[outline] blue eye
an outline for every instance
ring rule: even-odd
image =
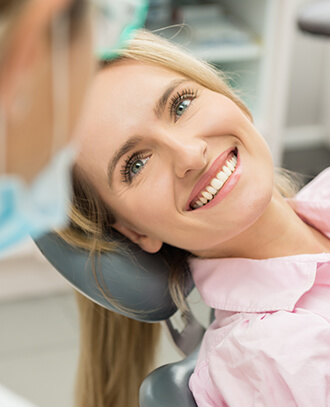
[[[177,92],[172,98],[170,104],[170,112],[175,121],[179,119],[186,111],[189,107],[191,103],[198,95],[197,90],[196,90],[185,89],[180,92]]]
[[[148,157],[143,159],[138,159],[134,161],[131,165],[130,169],[131,173],[135,175],[135,174],[139,173],[148,160],[150,158]]]
[[[189,106],[191,102],[192,101],[188,99],[183,101],[177,106],[176,111],[176,115],[180,117],[181,116],[182,116],[185,111]]]
[[[134,177],[139,174],[143,169],[150,157],[150,155],[146,157],[139,153],[137,153],[127,159],[121,171],[123,182],[130,183],[131,183]]]

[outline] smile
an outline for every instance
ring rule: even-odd
[[[225,163],[215,177],[211,179],[207,186],[201,190],[197,196],[191,201],[190,206],[191,209],[197,209],[203,207],[214,199],[228,181],[235,170],[238,162],[237,157],[237,151],[235,150],[230,153]]]

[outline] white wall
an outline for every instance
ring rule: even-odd
[[[288,148],[304,147],[310,145],[317,145],[328,141],[330,146],[330,38],[323,37],[302,33],[295,27],[293,33],[288,90],[288,96],[286,113],[283,136],[284,145]],[[296,13],[306,1],[306,0],[289,0],[295,2]]]
[[[313,36],[296,31],[293,44],[292,63],[290,76],[289,97],[288,101],[287,122],[287,126],[298,126],[316,124],[320,123],[322,115],[322,107],[323,101],[322,95],[324,78],[325,42],[318,37]]]

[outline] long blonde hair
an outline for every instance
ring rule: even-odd
[[[82,295],[77,294],[80,317],[80,353],[76,386],[76,407],[138,407],[139,388],[142,381],[153,366],[153,360],[159,340],[160,328],[159,324],[153,324],[143,323],[107,310],[93,303]]]
[[[138,407],[138,388],[145,375],[152,366],[159,336],[159,326],[155,324],[146,324],[117,315],[94,304],[89,300],[78,294],[81,325],[81,352],[77,385],[77,407]],[[179,73],[211,90],[225,95],[237,104],[248,117],[252,118],[248,109],[238,96],[228,86],[225,76],[210,65],[200,60],[167,41],[146,31],[140,30],[126,48],[119,51],[119,59],[105,64],[114,64],[119,60],[133,60],[157,65]],[[73,171],[74,185],[74,200],[71,212],[71,226],[60,234],[69,244],[89,250],[94,256],[104,251],[113,252],[118,248],[118,244],[108,239],[114,219],[109,209],[101,199],[93,186],[84,175],[83,170],[76,166]],[[184,277],[182,271],[186,263],[188,252],[168,246],[161,250],[171,269],[169,285],[171,294],[178,307],[184,308],[184,299],[182,288]],[[287,195],[292,195],[288,190],[288,182],[280,175],[281,192]]]

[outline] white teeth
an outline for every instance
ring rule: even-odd
[[[203,203],[199,201],[198,201],[193,205],[193,209],[196,209],[203,206]]]
[[[222,182],[223,184],[228,178],[228,176],[222,171],[220,171],[216,176],[216,178]]]
[[[233,164],[229,161],[228,162],[227,160],[226,165],[231,171],[232,172],[233,172],[235,168]]]
[[[225,162],[227,163],[223,166],[221,171],[210,181],[210,185],[207,186],[204,191],[201,192],[199,197],[197,201],[193,204],[193,210],[203,206],[214,198],[214,197],[220,190],[235,169],[237,164],[237,158],[235,155],[229,160]]]
[[[204,191],[203,190],[202,195],[205,199],[210,200],[213,198],[213,195],[208,192]]]
[[[218,191],[217,189],[211,186],[208,186],[206,189],[210,194],[215,195]]]
[[[223,165],[222,171],[229,177],[231,175],[231,171],[228,167],[224,166]]]
[[[216,178],[215,178],[211,181],[210,185],[218,191],[222,186],[223,184],[224,183]]]

